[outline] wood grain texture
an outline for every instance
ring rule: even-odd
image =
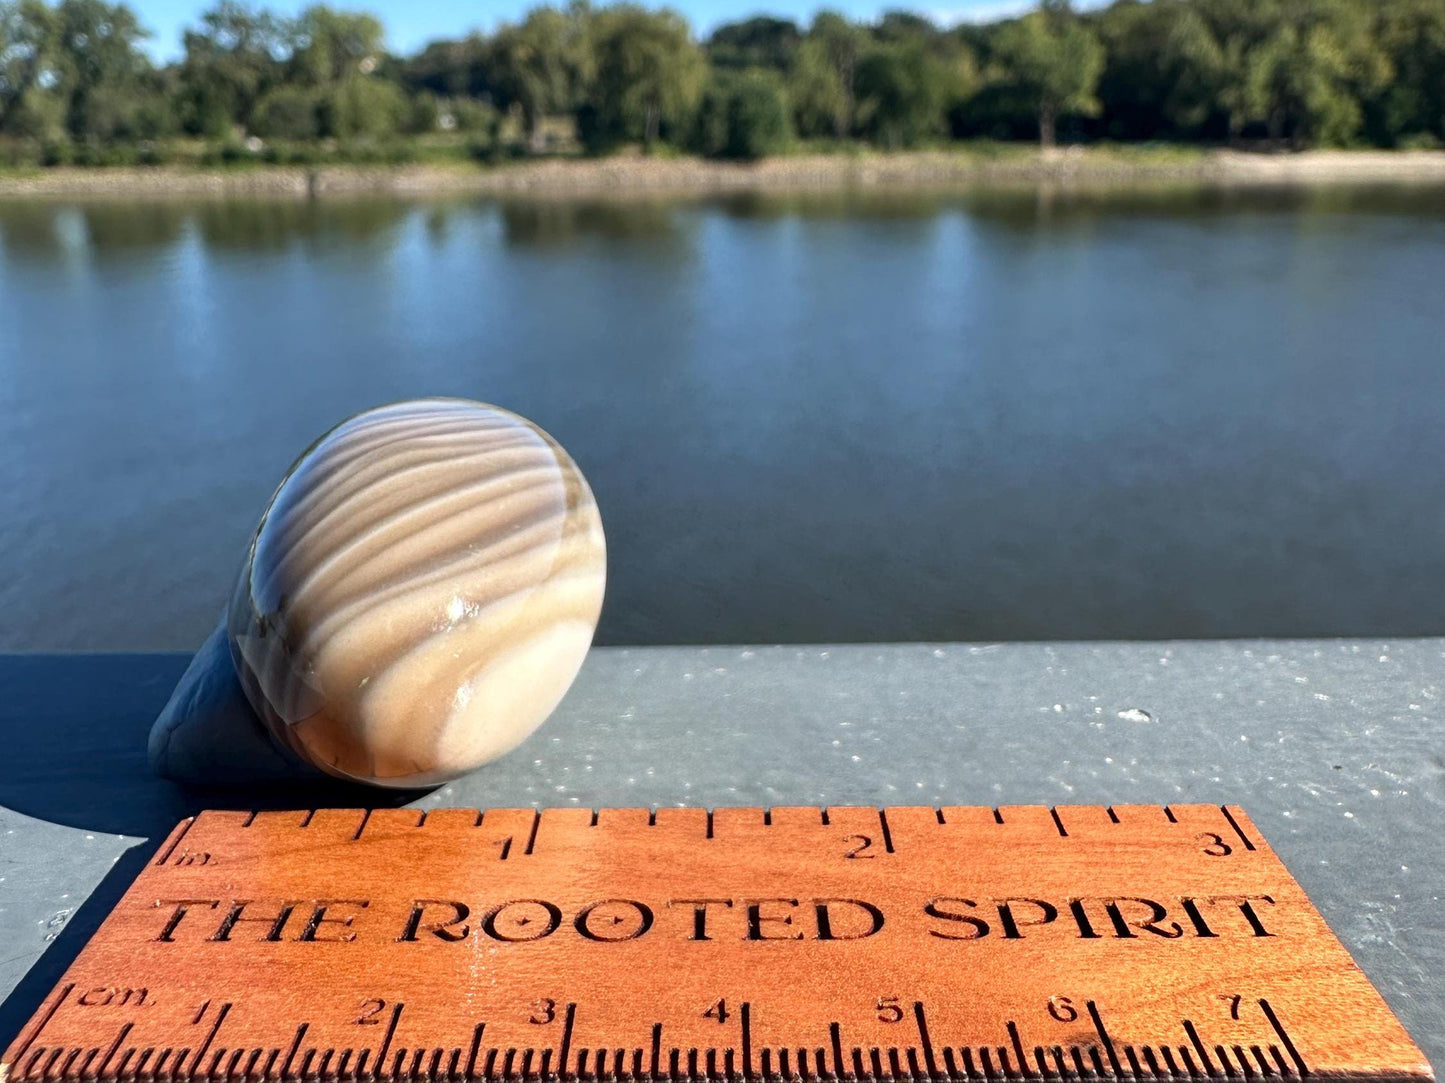
[[[528,420],[496,407],[464,400],[424,399],[367,410],[330,430],[292,466],[262,516],[230,605],[227,625],[232,659],[248,699],[278,742],[306,763],[343,778],[395,787],[426,786],[454,778],[514,748],[550,715],[582,665],[600,611],[605,583],[605,546],[598,508],[581,472],[557,442]]]
[[[257,814],[210,812],[180,824],[0,1063],[11,1083],[105,1081],[525,1081],[1102,1080],[1431,1080],[1429,1065],[1241,809],[1193,806],[1036,807],[515,810],[331,810]]]

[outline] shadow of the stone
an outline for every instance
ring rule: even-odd
[[[148,764],[146,746],[150,727],[189,660],[184,654],[135,654],[127,655],[0,655],[0,804],[37,819],[91,831],[161,840],[179,820],[208,808],[247,809],[396,806],[420,796],[417,791],[385,791],[323,779],[226,789],[183,786],[155,776]]]
[[[232,789],[206,789],[179,785],[156,776],[149,767],[146,746],[150,726],[190,658],[180,654],[141,655],[0,655],[0,804],[34,818],[89,831],[143,837],[146,841],[126,851],[67,923],[59,935],[0,1007],[0,1049],[4,1048],[44,1000],[177,822],[206,809],[270,809],[398,806],[420,795],[414,791],[384,791],[323,779]]]

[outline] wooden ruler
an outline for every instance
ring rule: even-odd
[[[1119,1080],[1433,1079],[1429,1065],[1242,810],[1196,805],[1089,807],[578,810],[206,812],[176,828],[2,1060],[11,1083],[74,1081],[538,1081]]]

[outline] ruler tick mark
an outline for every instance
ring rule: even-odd
[[[394,1036],[398,1022],[405,1005],[399,1001],[394,1007],[386,1031],[376,1054],[373,1069],[373,1077],[378,1079],[385,1070],[385,1058]]]
[[[1228,822],[1238,836],[1247,850],[1252,851],[1256,850],[1255,844],[1241,828],[1227,806],[1221,806],[1221,811]]]
[[[1237,1061],[1240,1064],[1246,1078],[1253,1078],[1254,1072],[1244,1048],[1237,1044],[1232,1047]]]
[[[61,1006],[69,997],[75,986],[71,983],[66,985],[44,1013],[35,1029],[23,1040],[16,1050],[12,1060],[18,1064],[26,1052],[39,1037]]]
[[[1191,1077],[1196,1078],[1203,1074],[1198,1065],[1196,1065],[1194,1058],[1189,1048],[1181,1045],[1179,1048],[1179,1053],[1185,1067],[1185,1072]]]
[[[1183,1027],[1200,1058],[1206,1073],[1211,1077],[1217,1076],[1218,1072],[1213,1064],[1193,1022],[1186,1018],[1183,1022]]]
[[[1286,1062],[1277,1045],[1271,1044],[1268,1050],[1278,1066],[1280,1075],[1287,1078],[1291,1072],[1291,1068]]]
[[[153,863],[157,866],[164,866],[185,836],[194,824],[196,818],[192,817],[184,821],[184,825],[180,829],[171,842],[157,858]]]
[[[1014,1020],[1009,1020],[1006,1028],[1009,1034],[1021,1074],[1029,1077],[1031,1073],[1017,1025]]]
[[[121,1027],[105,1056],[95,1070],[96,1078],[103,1076],[105,1068],[124,1044],[126,1039],[133,1028],[134,1024],[129,1022]]]
[[[752,1058],[751,1003],[744,1001],[741,1006],[741,1040],[744,1078],[750,1081],[753,1077]],[[657,1024],[657,1030],[660,1034],[661,1024]]]
[[[1297,1067],[1301,1078],[1307,1077],[1310,1073],[1302,1057],[1271,1006],[1267,999],[1260,999],[1259,1004],[1270,1024]]]
[[[475,1079],[475,1067],[485,1029],[486,1024],[484,1021],[478,1023],[474,1028],[472,1041],[466,1063],[465,1078],[469,1080]]]
[[[60,1068],[56,1075],[58,1079],[65,1079],[69,1072],[74,1061],[80,1053],[80,1049],[74,1049],[65,1054],[64,1060],[61,1063]]]
[[[885,809],[880,808],[878,812],[881,830],[884,844],[885,852],[891,854],[895,852],[891,834]]]
[[[559,1078],[565,1081],[568,1077],[570,1072],[569,1059],[569,1052],[571,1043],[576,1011],[576,1003],[569,1003],[566,1008],[563,1032],[559,1049]]]
[[[938,1068],[935,1057],[934,1050],[927,1023],[923,1001],[916,1001],[914,1005],[914,1014],[918,1029],[925,1062],[929,1076],[936,1079],[938,1075]]]
[[[1049,810],[1051,817],[1060,837],[1068,837],[1068,833],[1063,824],[1056,807],[1051,806]]]
[[[231,1003],[224,1003],[219,1008],[216,1019],[202,1045],[198,1048],[189,1072],[189,1077],[194,1078],[203,1058],[205,1053],[213,1042],[231,1007]]]
[[[1260,1047],[1256,1044],[1250,1046],[1250,1052],[1260,1066],[1262,1071],[1265,1076],[1270,1076],[1274,1074],[1273,1070]]]
[[[1104,1025],[1096,1004],[1092,999],[1086,1002],[1086,1008],[1099,1036],[1101,1042],[1116,1076],[1123,1076],[1122,1067],[1119,1059],[1115,1051],[1114,1045]]]
[[[526,855],[532,855],[534,850],[535,843],[541,818],[541,814],[540,810],[534,810],[534,815],[528,838],[523,853]]]

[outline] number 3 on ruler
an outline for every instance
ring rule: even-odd
[[[1203,853],[1208,856],[1227,856],[1232,853],[1232,848],[1219,834],[1212,832],[1206,832],[1197,836],[1196,840],[1203,845]]]

